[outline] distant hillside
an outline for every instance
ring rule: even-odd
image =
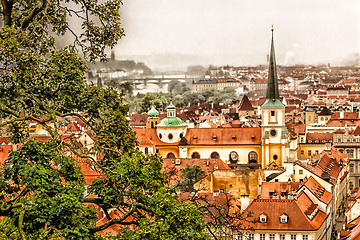
[[[141,62],[136,62],[132,60],[118,60],[108,59],[108,61],[104,62],[96,62],[95,64],[88,62],[87,64],[90,70],[94,70],[96,71],[102,69],[120,69],[125,71],[128,72],[143,70],[143,75],[153,75],[152,71],[145,63]]]

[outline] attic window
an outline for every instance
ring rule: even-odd
[[[308,140],[308,143],[312,143],[312,140]]]
[[[233,134],[232,139],[235,139],[237,137],[234,135]]]
[[[194,141],[197,140],[197,136],[194,136],[193,139]]]
[[[326,140],[322,140],[322,143],[326,143]]]
[[[267,221],[267,216],[265,214],[261,214],[259,218],[260,223],[266,223]]]
[[[286,214],[282,214],[280,217],[280,223],[287,223],[288,221],[288,216]]]
[[[215,142],[217,138],[218,137],[214,136],[212,138]]]
[[[251,139],[254,140],[255,138],[255,136],[251,136]]]

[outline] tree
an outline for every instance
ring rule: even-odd
[[[163,94],[157,93],[147,93],[140,98],[137,97],[134,101],[133,100],[132,107],[134,112],[139,113],[147,113],[151,108],[151,106],[156,106],[154,107],[160,110],[165,109],[166,109],[168,103],[166,98]]]
[[[1,0],[1,11],[4,21],[4,26],[0,31],[0,111],[1,127],[6,129],[7,137],[18,149],[11,152],[0,170],[0,216],[4,216],[0,223],[1,232],[7,238],[33,239],[42,237],[50,239],[101,239],[96,233],[116,224],[120,227],[120,239],[204,239],[202,213],[196,205],[179,203],[175,188],[166,187],[166,179],[161,172],[162,160],[156,156],[144,156],[137,148],[136,137],[131,130],[125,117],[128,111],[128,106],[123,104],[123,94],[109,88],[103,89],[87,84],[84,80],[86,64],[77,54],[79,48],[89,60],[105,58],[104,47],[112,47],[123,34],[120,24],[119,8],[121,4],[120,0],[100,1],[93,0],[75,1],[19,1]],[[76,135],[63,135],[59,129],[67,118],[80,118],[97,137],[93,148],[96,153],[96,159],[93,154],[77,144]],[[80,161],[85,162],[94,168],[99,176],[91,185],[86,185],[79,165]],[[42,126],[49,135],[48,141],[40,141],[30,135],[29,126],[30,121]],[[74,44],[59,49],[55,49],[56,41],[52,34],[62,35],[69,32],[74,35]],[[80,18],[83,32],[76,36],[67,19]],[[108,219],[104,224],[96,225],[97,218],[94,206],[100,208]],[[111,216],[110,211],[117,211],[120,216]],[[88,197],[85,192],[95,197]]]
[[[240,222],[250,222],[252,215],[252,211],[247,214],[242,214],[240,209],[241,203],[237,200],[230,193],[226,193],[226,188],[224,193],[218,193],[215,197],[215,193],[202,191],[205,189],[200,189],[194,185],[202,180],[206,175],[205,171],[198,165],[189,166],[188,164],[185,168],[181,169],[181,179],[177,184],[177,189],[181,192],[180,195],[181,200],[185,202],[191,202],[198,206],[204,210],[204,218],[206,221],[206,230],[213,239],[229,239],[233,240],[238,239],[238,235],[248,236],[249,233],[253,233],[253,230],[241,225]],[[173,169],[168,169],[169,178],[173,178],[176,174]]]
[[[194,186],[194,184],[206,176],[205,170],[204,172],[199,165],[193,165],[191,166],[187,165],[186,167],[180,170],[181,172],[181,176],[180,174],[181,179],[178,183],[177,186],[178,190],[182,192],[193,192],[195,191]]]

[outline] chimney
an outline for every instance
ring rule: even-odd
[[[249,205],[249,195],[241,195],[241,213],[243,213]]]
[[[340,112],[340,119],[344,119],[344,112]]]

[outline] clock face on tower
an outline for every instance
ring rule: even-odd
[[[273,128],[270,132],[270,135],[273,137],[275,137],[277,133],[278,132],[274,129]]]

